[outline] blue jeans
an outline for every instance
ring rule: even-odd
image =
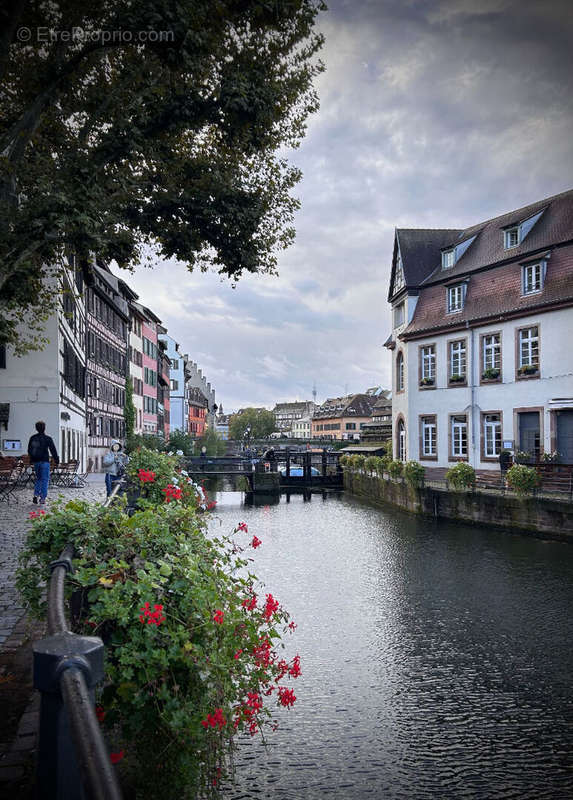
[[[34,467],[36,478],[34,489],[34,495],[38,497],[42,502],[46,499],[50,477],[50,462],[34,462]]]
[[[105,481],[107,497],[111,494],[113,487],[113,483],[119,479],[119,476],[113,475],[110,473],[105,473]]]

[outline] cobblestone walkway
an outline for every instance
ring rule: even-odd
[[[30,526],[29,512],[39,507],[32,504],[32,491],[23,490],[13,495],[10,503],[0,503],[0,701],[2,719],[0,723],[0,798],[31,800],[34,795],[34,766],[38,724],[39,695],[33,691],[31,670],[32,662],[31,643],[43,636],[44,623],[28,619],[15,587],[15,571],[18,565],[18,556],[24,545]],[[93,475],[84,489],[51,488],[45,510],[59,498],[101,501],[106,497],[102,475]]]
[[[22,605],[15,588],[15,571],[18,565],[18,556],[24,545],[30,526],[29,513],[39,507],[32,504],[32,490],[25,489],[13,494],[10,503],[0,502],[0,651],[24,612]],[[49,510],[50,505],[60,497],[71,499],[85,499],[99,502],[105,498],[105,491],[102,475],[94,475],[84,489],[66,489],[57,487],[51,488],[45,508]]]

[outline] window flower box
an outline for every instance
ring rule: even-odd
[[[518,368],[518,376],[528,376],[537,374],[539,370],[537,365],[531,364],[526,364]]]
[[[449,382],[452,383],[463,383],[467,380],[465,375],[454,374],[449,377]]]
[[[496,368],[487,368],[482,373],[482,380],[487,381],[494,381],[499,380],[500,376],[500,369]]]
[[[420,386],[424,387],[428,386],[434,386],[435,380],[434,378],[427,377],[420,379]]]

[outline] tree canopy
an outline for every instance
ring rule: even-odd
[[[263,439],[267,437],[276,430],[276,423],[274,413],[265,409],[260,409],[249,407],[237,414],[231,416],[229,424],[229,435],[231,439],[238,441],[243,441],[246,432],[249,427],[250,433],[250,439]]]
[[[50,4],[6,0],[0,11],[0,74],[3,108],[0,125],[0,342],[10,342],[18,352],[38,345],[37,330],[50,308],[51,296],[44,279],[47,269],[56,269],[68,247],[84,264],[91,255],[128,269],[145,259],[176,257],[190,268],[213,268],[235,280],[245,272],[276,272],[277,252],[293,241],[292,219],[299,202],[290,194],[301,173],[284,158],[284,147],[297,147],[305,133],[306,118],[319,107],[312,81],[323,67],[316,57],[323,37],[313,29],[317,13],[325,7],[321,0],[137,0],[58,0]],[[17,341],[16,324],[28,322],[31,335]]]

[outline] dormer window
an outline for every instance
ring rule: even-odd
[[[462,283],[447,287],[447,309],[448,313],[454,313],[462,310],[464,306],[466,290],[466,283]]]
[[[442,269],[448,269],[453,267],[455,263],[455,249],[453,248],[442,252]]]
[[[520,242],[520,230],[518,225],[514,227],[506,230],[505,233],[505,238],[504,245],[505,249],[509,249],[518,246]]]
[[[543,287],[544,277],[544,265],[542,261],[538,263],[522,265],[522,294],[525,295],[533,294],[541,291]]]

